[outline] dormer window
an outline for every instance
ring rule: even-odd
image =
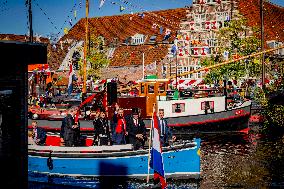
[[[149,42],[151,43],[155,43],[156,41],[157,36],[155,35],[154,35],[150,37]]]
[[[135,34],[132,38],[132,45],[137,45],[144,44],[145,38],[146,37],[142,34]]]

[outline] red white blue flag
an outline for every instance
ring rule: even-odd
[[[75,73],[73,67],[73,66],[70,62],[69,69],[70,67],[69,74],[68,89],[68,94],[69,96],[72,92],[73,88],[73,79],[75,79],[74,76],[75,78]]]
[[[152,123],[153,121],[152,136],[152,142],[151,157],[150,166],[154,171],[154,180],[159,180],[162,189],[163,189],[167,186],[165,176],[164,168],[163,163],[162,148],[160,140],[159,130],[158,119],[156,112],[155,111],[153,118]]]

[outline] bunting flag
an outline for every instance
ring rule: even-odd
[[[77,18],[77,12],[78,11],[74,10],[74,15],[75,21]]]
[[[69,29],[68,28],[64,28],[64,34],[68,34]]]
[[[144,18],[145,14],[144,16],[144,13],[138,13],[138,16],[142,18]]]
[[[125,11],[125,7],[121,6],[120,7],[120,11],[121,13],[124,9]]]
[[[70,26],[72,26],[72,18],[70,18],[69,21]]]
[[[100,0],[99,10],[101,8],[105,2],[105,0]]]
[[[173,45],[171,49],[171,53],[174,55],[176,55],[177,51],[177,49],[176,45]]]
[[[154,180],[158,180],[160,182],[161,186],[162,189],[166,188],[167,185],[165,177],[163,162],[162,149],[160,140],[158,120],[157,114],[155,111],[154,114],[152,122],[152,131],[153,129],[152,138],[153,143],[152,141],[151,157],[150,166],[154,171]]]

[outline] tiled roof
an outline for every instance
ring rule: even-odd
[[[264,1],[264,33],[265,41],[274,40],[284,41],[284,7],[281,7]],[[260,1],[258,0],[239,0],[239,9],[240,13],[246,17],[248,21],[248,25],[251,26],[255,26],[260,28],[261,24],[260,13]]]
[[[174,34],[179,29],[179,25],[181,20],[186,18],[186,8],[176,8],[178,9],[173,9],[158,11],[148,12],[144,12],[145,16],[142,18],[136,14],[129,14],[89,18],[89,26],[91,34],[98,36],[103,36],[105,39],[107,44],[111,43],[116,37],[121,44],[125,39],[134,35],[137,33],[141,34],[148,35],[149,38],[156,33],[157,37],[157,41],[161,41],[165,35],[159,33],[159,27],[153,28],[153,23],[163,27],[164,29],[169,28]],[[67,35],[63,36],[63,39],[68,38],[79,40],[83,40],[85,36],[85,23],[86,19],[82,18],[73,28],[71,28]],[[171,40],[174,39],[174,35],[172,35]]]

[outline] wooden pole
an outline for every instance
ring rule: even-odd
[[[263,0],[260,0],[260,11],[261,27],[261,50],[263,53],[264,49],[264,13],[263,15],[264,9],[263,4]],[[265,87],[265,66],[264,53],[261,54],[262,71],[262,89],[266,88]]]
[[[85,39],[84,50],[84,54],[83,71],[83,86],[82,93],[85,94],[86,94],[86,88],[87,72],[87,64],[86,60],[87,56],[88,38],[88,22],[89,6],[89,0],[86,0],[86,15],[85,32]]]
[[[151,159],[150,155],[151,151],[152,139],[152,132],[153,124],[154,120],[153,119],[155,111],[156,105],[154,102],[153,107],[152,118],[150,130],[149,142],[147,143],[149,143],[148,148],[148,170],[147,179],[147,183],[149,183],[150,173],[150,157]]]

